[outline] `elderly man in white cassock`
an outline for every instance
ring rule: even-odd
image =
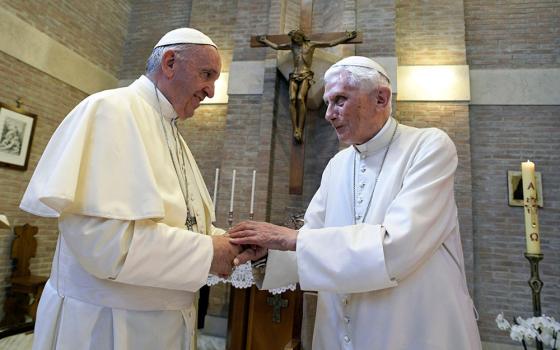
[[[148,61],[146,73],[127,87],[100,92],[85,99],[65,118],[53,135],[37,167],[21,203],[21,209],[37,215],[58,218],[60,232],[51,272],[40,302],[35,330],[34,349],[188,349],[193,338],[195,318],[194,300],[196,291],[206,283],[209,272],[225,276],[231,272],[233,258],[239,253],[239,248],[231,244],[220,229],[213,227],[213,205],[193,156],[178,131],[176,123],[178,119],[190,118],[203,99],[214,95],[214,84],[220,75],[221,63],[217,47],[209,37],[194,29],[180,28],[167,33],[156,45]]]
[[[321,184],[306,212],[304,226],[298,231],[261,222],[242,222],[229,232],[233,243],[268,248],[268,258],[262,288],[268,289],[299,281],[302,290],[319,290],[312,349],[398,350],[475,350],[481,348],[472,302],[467,289],[454,193],[454,176],[457,165],[456,150],[452,141],[443,131],[433,128],[419,129],[399,124],[391,115],[391,85],[387,73],[379,64],[368,58],[355,56],[343,59],[331,67],[325,74],[324,100],[327,105],[326,118],[334,128],[340,141],[351,146],[341,151],[331,159],[323,173]],[[236,263],[259,258],[267,252],[264,248],[258,248],[241,253],[236,259]]]

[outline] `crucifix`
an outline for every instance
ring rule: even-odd
[[[282,308],[286,308],[288,305],[288,300],[282,299],[281,294],[277,294],[272,296],[267,297],[267,304],[273,307],[273,314],[272,321],[275,323],[280,323],[281,321],[281,310]]]
[[[312,0],[302,0],[300,18],[300,29],[290,31],[288,35],[260,35],[251,37],[251,47],[260,47],[267,46],[277,50],[291,50],[293,58],[293,71],[289,76],[290,115],[291,115],[293,137],[292,142],[289,191],[290,194],[302,194],[304,158],[304,128],[307,109],[306,105],[307,95],[313,81],[312,61],[315,48],[331,47],[339,44],[362,43],[361,35],[355,31],[345,32],[322,33],[307,35],[311,31],[312,13]]]

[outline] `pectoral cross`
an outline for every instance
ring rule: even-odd
[[[300,29],[292,31],[287,35],[260,35],[251,37],[251,47],[260,47],[267,46],[277,50],[291,50],[293,58],[294,69],[289,78],[290,113],[293,131],[289,188],[289,194],[302,194],[304,159],[304,129],[307,106],[307,95],[313,81],[314,73],[311,69],[313,56],[315,48],[330,47],[340,44],[362,43],[361,34],[354,31],[347,32],[322,33],[307,35],[312,29],[312,14],[313,4],[312,0],[301,0]]]
[[[189,231],[193,231],[193,226],[197,224],[196,220],[197,219],[189,214],[191,213],[187,213],[186,222],[185,220],[185,225]]]

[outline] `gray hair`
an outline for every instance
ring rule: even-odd
[[[387,87],[391,92],[391,85],[387,78],[374,69],[358,66],[352,66],[349,65],[345,66],[332,66],[324,73],[324,82],[328,83],[333,81],[339,79],[343,72],[347,73],[346,77],[349,84],[362,90],[372,90],[381,87]]]
[[[389,116],[392,112],[392,89],[389,80],[375,69],[358,66],[343,65],[339,66],[332,66],[324,73],[324,80],[325,84],[335,81],[344,77],[351,86],[359,88],[362,91],[371,91],[383,86],[388,89],[390,93],[389,104]]]
[[[184,57],[183,55],[184,51],[200,45],[188,44],[178,44],[174,45],[170,45],[162,46],[154,48],[152,52],[147,61],[146,66],[145,72],[147,75],[155,73],[160,66],[162,61],[163,56],[167,51],[172,50],[176,52],[179,57]]]

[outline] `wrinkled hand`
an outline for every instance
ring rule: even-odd
[[[261,35],[257,37],[257,41],[262,42],[264,42],[266,39],[266,35]]]
[[[243,250],[240,246],[232,244],[228,236],[226,235],[215,235],[217,236],[212,236],[213,250],[214,251],[213,258],[210,269],[210,273],[217,275],[221,277],[226,277],[230,275],[232,271],[233,265],[233,261],[236,256]]]
[[[228,231],[228,236],[231,238],[230,241],[235,244],[255,246],[278,250],[291,250],[295,251],[298,231],[264,222],[250,221],[245,221],[238,224]]]
[[[355,31],[348,31],[346,32],[346,36],[350,39],[352,39],[356,37],[357,35],[357,31],[353,30]]]

